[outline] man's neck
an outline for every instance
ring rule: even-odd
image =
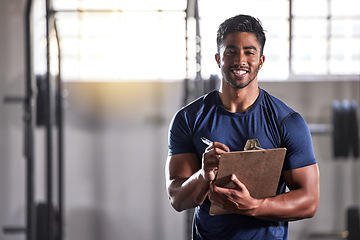
[[[259,95],[259,88],[257,82],[258,81],[253,81],[251,84],[246,87],[241,89],[237,89],[229,86],[226,82],[222,81],[222,85],[219,91],[219,96],[221,100],[223,107],[228,111],[234,113],[242,113],[250,109],[253,105],[257,99]]]

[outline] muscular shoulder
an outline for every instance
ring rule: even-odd
[[[270,117],[274,117],[279,120],[280,125],[286,118],[295,113],[295,111],[284,102],[276,97],[270,94],[264,90],[262,90],[263,92],[263,98],[261,104],[262,109],[273,116]]]
[[[262,106],[268,114],[269,114],[273,115],[271,116],[277,119],[279,124],[279,127],[283,128],[284,127],[297,127],[303,130],[303,128],[307,128],[307,124],[303,118],[299,113],[295,111],[284,102],[281,100],[264,91],[264,95],[262,103]]]
[[[216,97],[218,93],[218,91],[213,91],[203,96],[202,96],[191,102],[179,110],[179,112],[185,112],[189,114],[196,115],[202,112],[204,108],[214,105],[216,102]]]
[[[199,115],[203,114],[205,110],[206,111],[211,107],[215,106],[216,102],[216,96],[218,93],[217,91],[213,91],[196,99],[180,109],[175,115],[173,121],[184,120],[186,121],[189,126],[193,126],[195,122]]]
[[[169,155],[173,155],[183,153],[196,153],[196,150],[194,146],[192,137],[195,130],[196,122],[204,116],[208,110],[207,109],[214,107],[216,101],[216,97],[217,91],[213,91],[206,95],[200,97],[179,110],[174,116],[172,121],[170,125],[169,134]]]

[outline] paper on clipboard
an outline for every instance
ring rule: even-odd
[[[246,186],[249,191],[251,196],[255,198],[263,198],[275,196],[282,170],[284,159],[286,152],[286,148],[277,148],[275,149],[267,149],[239,151],[223,153],[219,165],[218,173],[215,182],[217,186],[228,188],[233,188],[235,187],[230,178],[232,174],[235,174],[240,181]],[[236,213],[236,211],[223,209],[215,205],[211,205],[210,211],[210,215]]]

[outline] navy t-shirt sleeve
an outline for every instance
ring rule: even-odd
[[[312,143],[311,136],[309,129],[305,121],[299,113],[293,112],[283,121],[283,127],[284,135],[283,146],[287,148],[287,152],[285,157],[284,166],[284,170],[290,170],[307,166],[317,163],[314,155]]]
[[[196,153],[196,151],[192,142],[191,129],[188,117],[186,112],[183,108],[175,114],[173,118],[169,128],[168,143],[169,152],[168,153],[169,156],[182,153]]]

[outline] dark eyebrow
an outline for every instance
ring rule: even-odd
[[[245,50],[253,50],[257,51],[257,48],[254,46],[246,46],[242,48]],[[238,47],[234,45],[229,45],[224,49],[230,49],[228,48],[233,49],[238,49]]]
[[[253,46],[246,46],[242,49],[247,50],[251,49],[257,51],[257,48]]]
[[[234,45],[228,45],[224,48],[226,49],[230,49],[228,48],[232,49],[236,49],[239,48]]]

